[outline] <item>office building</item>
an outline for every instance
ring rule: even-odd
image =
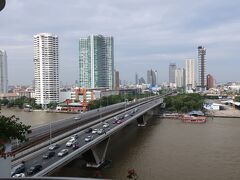
[[[115,89],[119,89],[120,85],[120,82],[119,71],[116,71],[115,69],[114,74],[114,87]]]
[[[195,88],[195,72],[194,67],[195,69],[194,63],[194,59],[186,59],[185,62],[185,82],[186,80],[185,86],[186,90],[191,90]]]
[[[199,90],[202,91],[204,91],[206,88],[207,83],[206,80],[206,50],[203,46],[199,46],[198,49],[198,72],[197,70],[198,76],[197,85]]]
[[[182,88],[183,86],[184,88],[185,82],[185,69],[177,68],[175,71],[175,79],[176,87]]]
[[[98,88],[103,87],[107,88],[112,89],[114,85],[114,44],[113,37],[105,37],[101,35],[92,35],[85,38],[80,38],[79,45],[79,85],[80,87],[89,88]]]
[[[142,84],[146,84],[146,82],[144,78],[142,76],[139,80],[139,84],[142,85]]]
[[[36,103],[42,105],[43,108],[46,108],[47,104],[51,103],[49,102],[54,102],[58,103],[59,101],[59,68],[58,45],[58,37],[55,35],[48,33],[42,33],[34,36],[34,69],[35,93]]]
[[[0,50],[0,93],[8,93],[8,76],[7,61],[7,55],[5,50]]]
[[[150,86],[156,86],[156,79],[157,75],[156,77],[156,71],[155,71],[151,69],[152,70],[148,70],[147,73],[147,84],[150,84]]]
[[[175,83],[175,76],[176,64],[174,63],[170,63],[169,66],[169,83]]]
[[[135,84],[138,85],[139,84],[139,80],[138,75],[139,74],[135,73]]]

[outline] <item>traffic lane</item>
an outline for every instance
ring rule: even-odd
[[[45,151],[39,155],[33,160],[26,163],[26,169],[28,169],[32,166],[38,164],[42,164],[43,168],[44,168],[57,161],[62,157],[57,157],[57,153],[61,151],[61,150],[66,148],[66,142],[67,143],[69,139],[65,141],[61,144],[61,145],[59,149],[54,152],[56,152],[55,156],[47,160],[44,160],[42,157],[48,150]],[[85,137],[89,135],[90,133],[88,134],[81,134],[78,140],[80,146],[83,146],[87,144],[89,142],[85,142]],[[109,128],[112,129],[114,127],[118,126],[118,124],[113,124],[114,121],[116,121],[112,118],[106,121],[109,123]],[[93,139],[94,139],[98,137],[102,135],[94,134],[90,134],[93,135]],[[69,150],[69,154],[73,152],[74,150],[73,151],[72,147],[67,148]],[[102,124],[99,125],[95,127],[97,128],[101,128],[105,129],[102,126]],[[129,113],[132,111],[126,111],[126,113],[122,113],[121,115],[126,115],[124,114]],[[143,106],[145,107],[140,107],[140,109],[144,109],[147,107]],[[122,123],[129,118],[131,117],[127,117]],[[148,108],[149,104],[146,105]],[[151,104],[153,103],[149,103]],[[135,112],[134,114],[136,114]]]

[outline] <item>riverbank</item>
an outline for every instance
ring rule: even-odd
[[[225,106],[226,109],[224,110],[213,110],[207,111],[207,116],[214,117],[230,118],[240,118],[240,110],[238,109],[236,109],[230,106]]]

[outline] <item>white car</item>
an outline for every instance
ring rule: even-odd
[[[85,138],[85,142],[89,142],[89,141],[93,140],[93,136],[90,135]]]
[[[71,147],[76,141],[75,139],[70,139],[66,144],[67,147]]]
[[[98,130],[99,129],[93,129],[92,132],[92,134],[96,134]]]
[[[109,124],[107,123],[103,123],[103,128],[105,128],[109,127]]]
[[[13,176],[12,177],[16,178],[25,177],[25,174],[23,173],[18,173],[20,174],[16,174]]]
[[[62,149],[57,155],[60,157],[62,157],[68,154],[68,149]]]

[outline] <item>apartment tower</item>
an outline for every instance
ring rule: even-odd
[[[203,46],[199,46],[198,49],[198,77],[197,85],[200,91],[202,91],[206,90],[206,84],[207,86],[206,77],[206,50]]]
[[[7,63],[7,55],[5,50],[0,50],[0,93],[7,93],[8,91],[8,78]]]
[[[35,87],[35,91],[36,103],[41,105],[44,109],[50,102],[54,102],[58,103],[59,101],[59,67],[58,44],[58,37],[55,35],[48,33],[42,33],[34,36],[34,62],[35,68],[34,66]]]
[[[195,88],[195,79],[194,72],[195,74],[194,67],[195,69],[194,63],[194,59],[186,59],[185,62],[185,76],[186,74],[185,80],[185,84],[186,90],[191,90]]]
[[[175,83],[175,76],[176,64],[174,63],[170,63],[169,66],[169,83]]]
[[[92,35],[85,38],[80,38],[79,45],[79,83],[80,87],[89,88],[98,88],[103,87],[111,89],[114,87],[114,44],[113,37],[105,37],[101,35]]]

